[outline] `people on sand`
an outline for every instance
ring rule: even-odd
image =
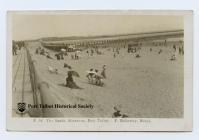
[[[64,68],[72,69],[72,68],[69,64],[65,63],[64,64]]]
[[[95,82],[96,86],[99,82],[99,78],[98,71],[99,70],[95,69],[95,76],[94,74]]]
[[[60,56],[63,61],[64,58],[64,54],[62,53],[61,52]]]
[[[83,89],[80,87],[74,82],[72,73],[68,73],[68,77],[66,79],[66,87],[68,87],[72,89]]]
[[[45,51],[46,50],[42,49],[41,48],[40,55],[45,55]]]
[[[76,52],[75,55],[75,59],[78,59],[78,56]]]
[[[93,77],[95,73],[93,69],[88,70],[90,71],[86,71],[89,73],[85,76],[88,78],[89,82],[92,82],[93,78]]]
[[[88,73],[86,76],[91,84],[98,85],[99,86],[103,86],[104,84],[102,80],[103,79],[102,75],[98,74],[98,70],[97,69],[93,70],[95,69],[89,69],[91,70],[86,72]]]
[[[98,85],[102,86],[103,84],[103,80],[102,82],[103,77],[102,76],[98,74],[98,70],[96,68],[95,72],[96,74],[94,76],[95,80],[95,84]]]
[[[39,49],[37,48],[35,52],[37,54],[39,54]]]
[[[59,59],[60,61],[60,55],[59,54],[55,54],[55,55],[58,61]]]
[[[114,53],[113,57],[115,58],[116,57],[116,53]]]
[[[89,51],[87,50],[86,52],[89,57]]]
[[[47,54],[46,57],[50,59],[54,59],[49,55],[51,54]]]
[[[175,43],[173,46],[174,51],[176,51],[176,48],[177,50]]]
[[[177,55],[173,54],[170,59],[172,61],[176,60],[176,56]]]
[[[162,53],[162,49],[160,49],[158,53],[158,54]]]
[[[92,50],[91,48],[91,56],[93,56],[94,52],[93,48]]]
[[[138,54],[136,54],[136,58],[140,58],[141,56]]]
[[[127,118],[129,116],[120,112],[122,111],[119,109],[117,109],[119,108],[115,106],[114,108],[114,112],[112,116],[114,118]]]
[[[18,47],[14,46],[12,52],[13,50],[13,55],[17,55],[17,48]]]
[[[106,78],[106,65],[103,65],[101,75],[105,80]]]
[[[72,53],[71,55],[71,59],[73,60],[74,59],[74,55]]]

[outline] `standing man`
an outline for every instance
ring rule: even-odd
[[[101,74],[104,79],[106,79],[106,71],[105,73],[106,69],[106,65],[103,65]]]

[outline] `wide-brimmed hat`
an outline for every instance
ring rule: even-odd
[[[68,75],[70,75],[70,74],[77,77],[80,77],[79,73],[73,70],[69,70],[71,71],[68,71]]]
[[[91,70],[85,72],[88,72],[86,73],[97,74],[95,71],[89,71]]]

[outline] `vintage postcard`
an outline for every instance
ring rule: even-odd
[[[193,11],[136,11],[130,10],[128,11],[9,11],[7,15],[7,130],[14,131],[192,131],[192,71],[193,37]]]

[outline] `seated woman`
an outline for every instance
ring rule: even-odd
[[[71,73],[68,73],[68,77],[66,79],[66,86],[72,89],[82,89],[78,86],[77,86],[73,79],[73,77]]]

